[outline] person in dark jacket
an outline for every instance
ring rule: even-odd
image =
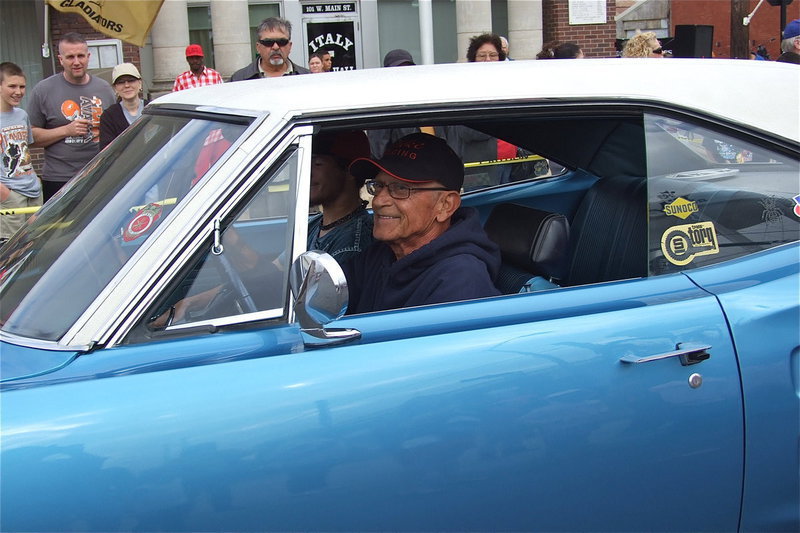
[[[118,95],[119,101],[105,109],[101,116],[99,128],[100,132],[99,139],[99,150],[103,149],[120,134],[135,120],[141,115],[144,107],[148,103],[141,98],[142,85],[141,76],[136,66],[130,63],[123,63],[114,67],[112,74],[112,87]]]
[[[256,49],[259,55],[253,63],[235,72],[231,77],[231,82],[269,77],[276,77],[299,74],[309,74],[309,70],[292,62],[289,57],[292,48],[291,33],[291,23],[285,19],[274,17],[270,17],[261,22],[256,31]]]
[[[501,294],[492,283],[500,267],[500,251],[484,232],[477,213],[473,208],[461,207],[460,190],[463,184],[464,170],[462,161],[443,139],[424,133],[413,133],[396,141],[381,159],[360,158],[354,161],[349,172],[357,178],[365,179],[368,192],[374,196],[372,206],[374,211],[373,232],[376,242],[343,266],[348,283],[350,300],[348,314],[368,312],[494,296]]]

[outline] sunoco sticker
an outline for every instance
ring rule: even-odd
[[[673,216],[686,220],[691,214],[699,212],[697,202],[686,200],[685,198],[679,197],[670,203],[665,205],[663,210],[666,215]]]
[[[716,231],[712,222],[702,222],[693,224],[674,226],[666,230],[661,236],[661,249],[666,259],[672,264],[682,266],[690,263],[698,256],[717,254],[719,249]]]

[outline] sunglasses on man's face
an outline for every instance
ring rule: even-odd
[[[289,39],[285,38],[280,38],[278,39],[260,39],[258,42],[266,47],[271,48],[277,43],[279,47],[283,47],[289,44]]]

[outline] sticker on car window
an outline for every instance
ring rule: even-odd
[[[162,212],[162,206],[157,203],[151,203],[142,208],[133,218],[123,232],[123,241],[128,242],[133,241],[148,231],[159,218]]]
[[[795,207],[794,205],[793,211],[796,216],[800,217],[800,195],[796,196],[793,197],[793,198],[795,202]]]
[[[688,264],[693,261],[695,257],[715,254],[719,253],[719,247],[716,230],[712,222],[702,222],[698,223],[669,227],[661,236],[661,249],[666,259],[672,264],[682,266]]]
[[[674,216],[685,220],[687,218],[692,214],[698,212],[699,210],[697,202],[688,200],[682,197],[679,197],[670,203],[665,205],[663,210],[666,215],[670,216]]]

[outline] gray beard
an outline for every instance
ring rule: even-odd
[[[280,66],[284,65],[284,59],[281,57],[270,57],[269,59],[269,63],[274,66]]]

